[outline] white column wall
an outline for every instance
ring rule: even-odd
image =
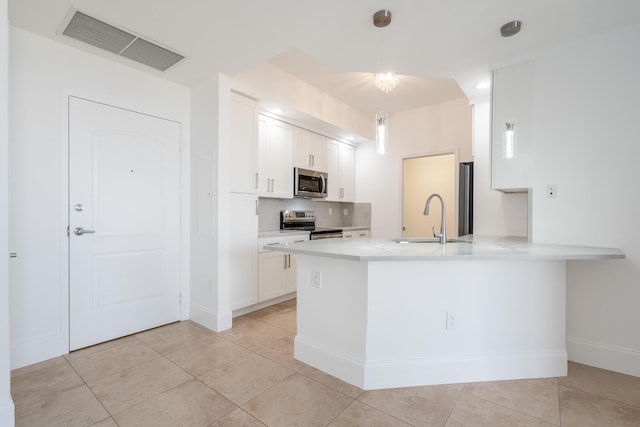
[[[546,50],[536,56],[535,106],[536,126],[532,214],[533,226],[533,241],[615,247],[625,252],[627,260],[592,262],[569,262],[567,269],[567,343],[570,360],[634,375],[640,376],[640,311],[638,307],[640,299],[640,206],[638,168],[640,156],[640,129],[638,125],[640,90],[640,26],[633,26]],[[557,198],[550,199],[545,196],[546,184],[557,184]]]
[[[14,427],[14,406],[11,395],[10,376],[10,338],[9,315],[8,230],[8,160],[9,156],[8,145],[8,72],[9,28],[8,21],[7,0],[0,0],[0,425],[8,427]]]
[[[192,118],[191,135],[192,175],[191,202],[191,298],[190,307],[191,319],[215,331],[221,331],[231,327],[231,317],[229,279],[229,197],[230,156],[229,151],[229,128],[230,82],[225,75],[217,75],[193,87],[191,103]]]
[[[66,228],[68,222],[67,193],[67,95],[73,95],[181,122],[182,156],[182,198],[182,260],[188,259],[188,218],[184,216],[188,205],[188,186],[189,96],[189,89],[166,81],[155,76],[64,45],[16,28],[12,28],[10,48],[10,141],[10,252],[17,252],[18,256],[10,260],[11,366],[16,368],[68,353],[68,243]],[[188,283],[189,268],[182,268],[182,283]],[[188,287],[183,285],[183,301],[188,300]],[[189,315],[183,303],[183,318]]]

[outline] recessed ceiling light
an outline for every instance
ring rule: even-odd
[[[484,82],[476,83],[478,84],[474,85],[474,88],[479,89],[485,89],[489,87],[490,87],[490,82],[486,81],[482,81]]]

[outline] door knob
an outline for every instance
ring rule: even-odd
[[[88,234],[95,233],[95,230],[88,230],[84,229],[81,227],[76,227],[74,230],[74,234],[79,236],[84,234]]]

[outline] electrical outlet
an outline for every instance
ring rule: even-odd
[[[546,188],[547,196],[547,198],[557,198],[557,185],[555,184],[548,184]]]
[[[446,312],[446,329],[449,330],[453,330],[457,328],[457,317],[455,313],[453,312]]]
[[[328,215],[330,215],[331,217],[332,213],[332,208],[328,208]]]
[[[322,276],[320,271],[312,271],[311,274],[311,287],[320,289],[322,286]]]
[[[343,216],[348,216],[348,208],[344,208],[343,211]]]

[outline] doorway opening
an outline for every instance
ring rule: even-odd
[[[438,193],[444,199],[446,207],[447,234],[453,237],[457,236],[458,224],[457,161],[455,153],[441,154],[407,158],[403,159],[403,237],[411,238],[420,237],[433,237],[433,230],[439,233],[441,221],[441,210],[437,202],[432,204],[430,215],[423,216],[426,200],[431,194]]]

